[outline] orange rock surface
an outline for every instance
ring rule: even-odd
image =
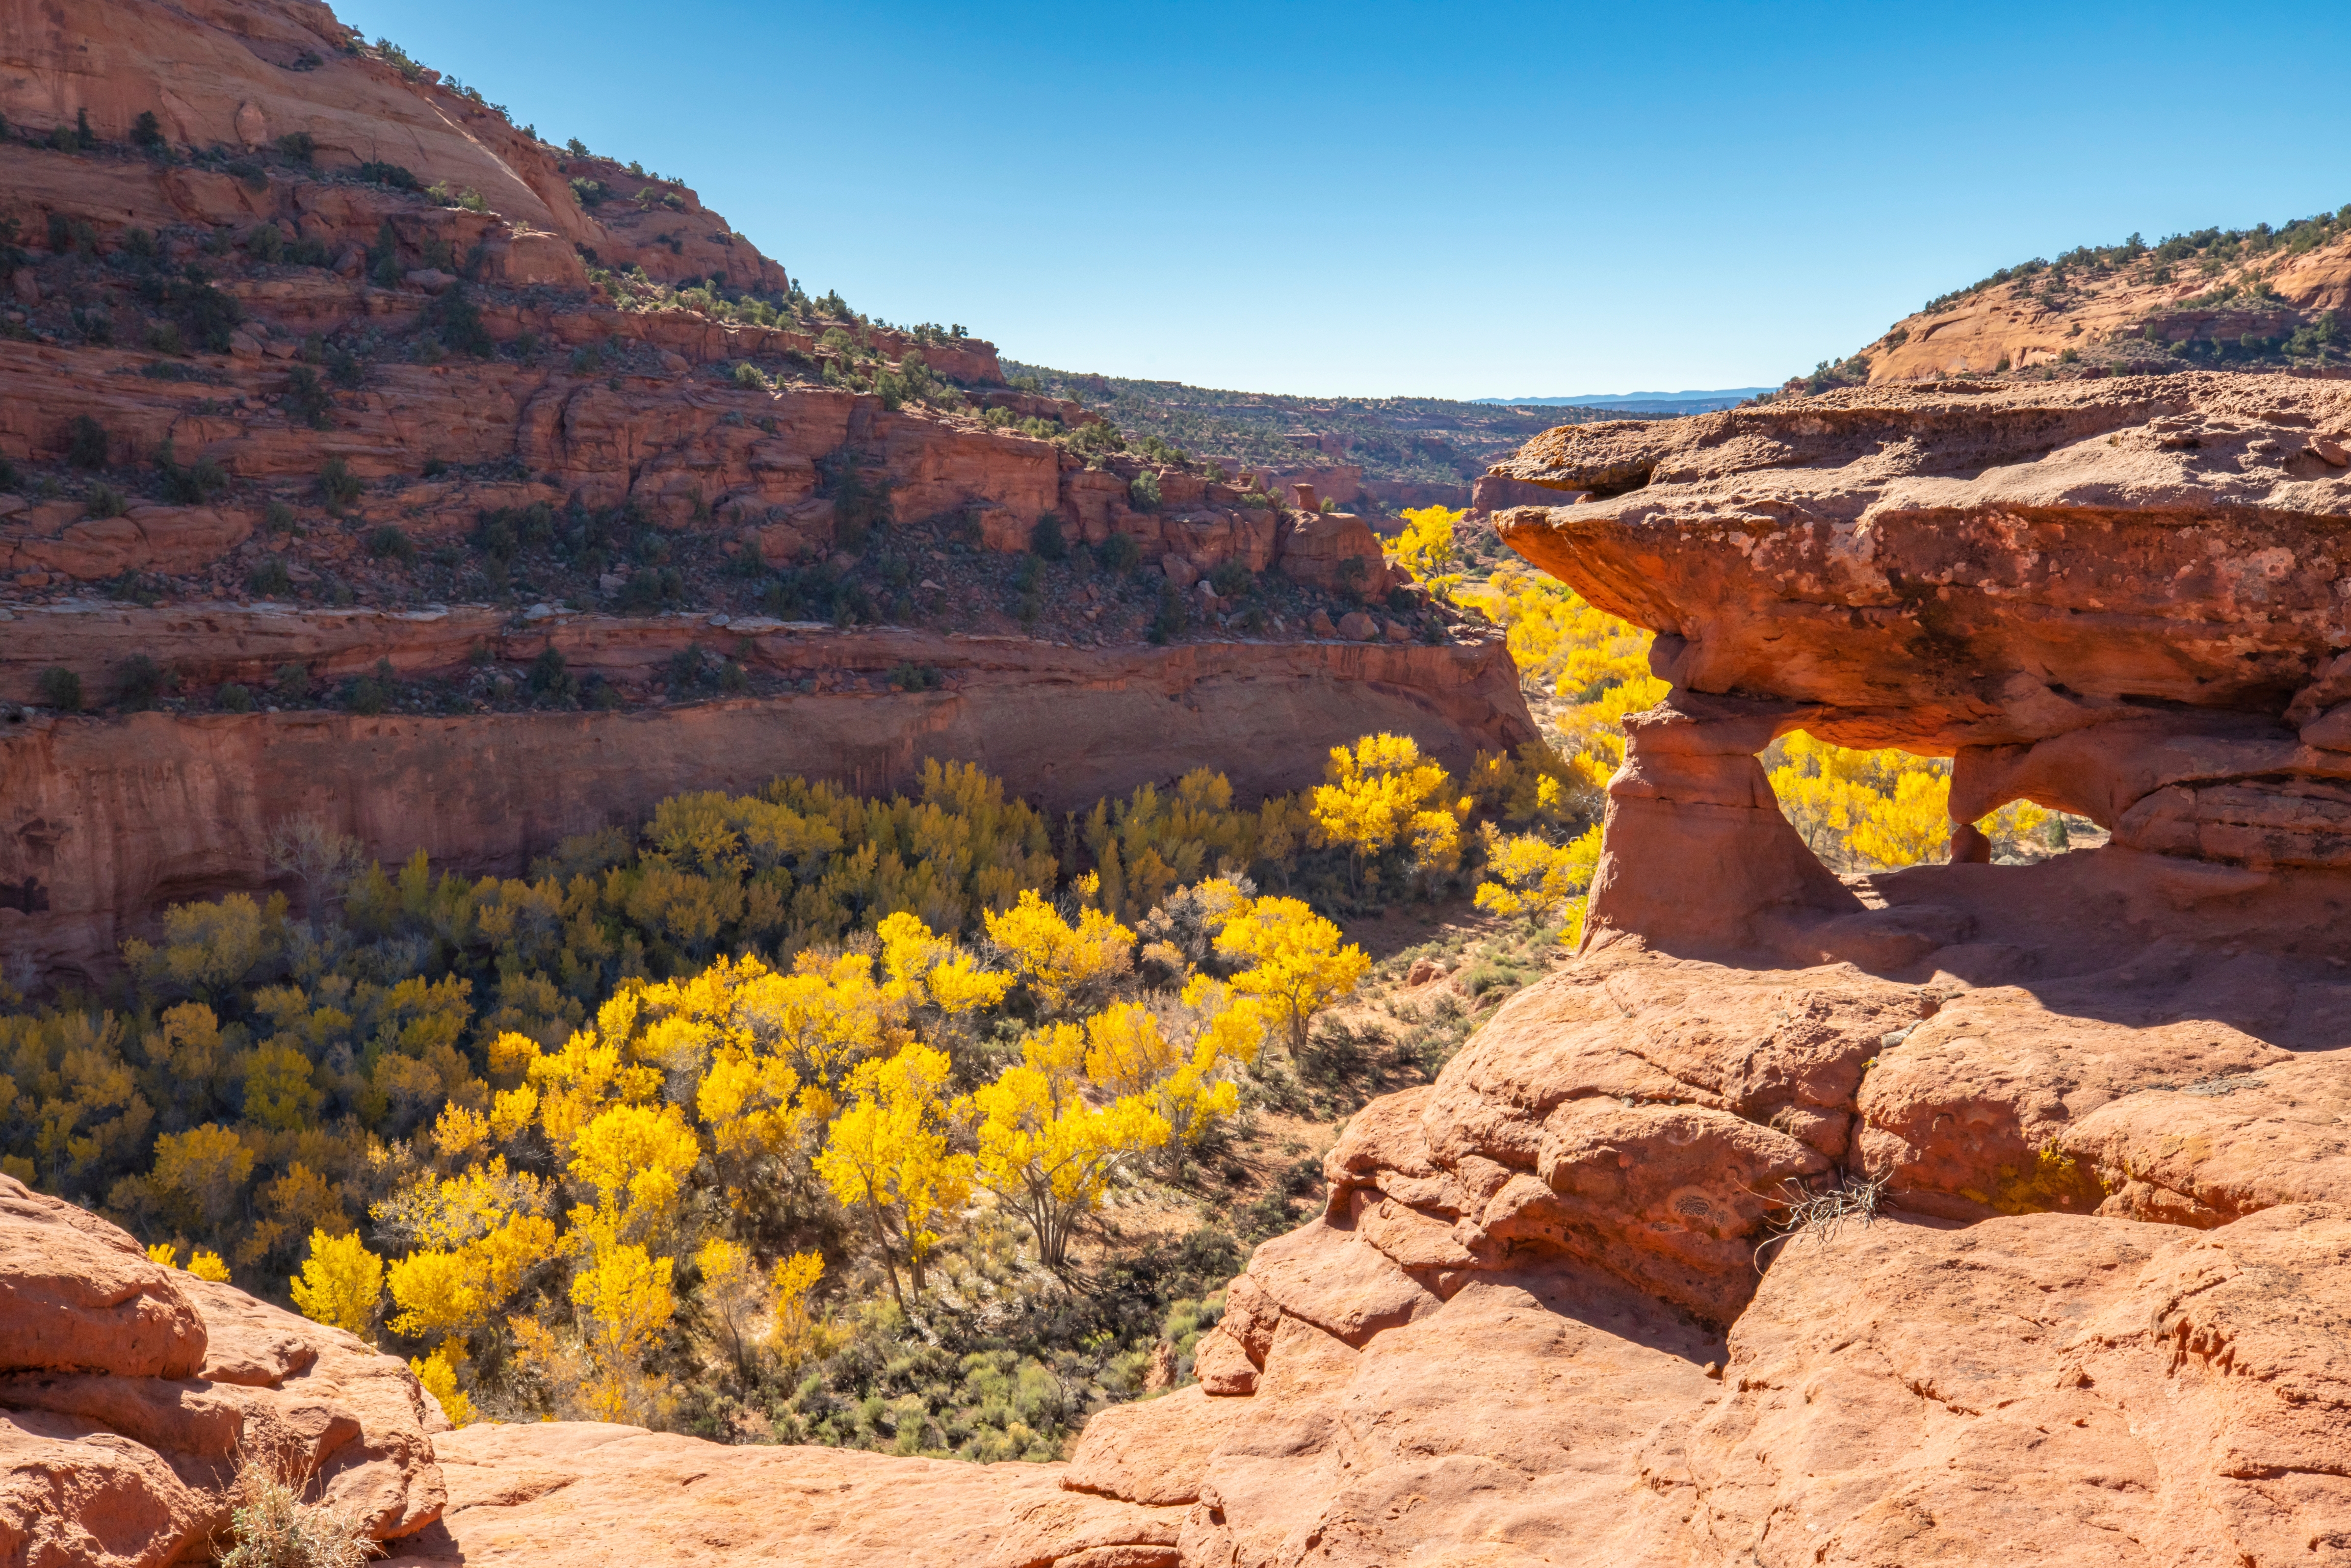
[[[445,1498],[430,1434],[449,1426],[402,1361],[237,1291],[151,1262],[128,1235],[97,1218],[0,1175],[0,1561],[34,1567],[148,1568],[206,1556],[208,1542],[227,1524],[226,1488],[239,1452],[282,1451],[300,1459],[317,1476],[319,1498],[363,1521],[380,1540],[412,1535],[439,1517]]]

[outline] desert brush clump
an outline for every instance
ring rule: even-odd
[[[312,1498],[316,1479],[299,1454],[247,1447],[237,1451],[229,1495],[228,1548],[216,1558],[221,1568],[357,1568],[376,1555],[379,1550],[365,1521],[353,1513]]]

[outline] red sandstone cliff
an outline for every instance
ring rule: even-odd
[[[0,709],[0,942],[20,962],[96,971],[159,904],[257,884],[266,833],[279,821],[312,818],[359,838],[388,863],[421,849],[455,870],[517,873],[565,835],[642,821],[659,799],[688,789],[754,790],[781,774],[829,779],[871,792],[907,788],[925,758],[975,761],[1050,810],[1067,810],[1207,764],[1225,770],[1244,796],[1298,789],[1316,780],[1331,747],[1379,729],[1410,734],[1457,768],[1482,751],[1510,753],[1535,734],[1500,639],[1442,647],[1219,642],[1104,651],[1056,647],[1020,638],[952,638],[891,630],[849,633],[747,623],[729,628],[747,664],[810,690],[605,713],[516,713],[445,716],[301,712],[64,718]],[[319,617],[214,607],[178,612],[84,609],[22,612],[0,632],[35,625],[23,643],[0,643],[0,689],[27,682],[31,662],[99,664],[131,642],[209,680],[256,678],[292,658],[329,674],[389,660],[407,674],[465,667],[476,647],[496,649],[519,674],[550,644],[577,670],[628,681],[715,632],[699,620],[585,621],[509,633],[493,612]],[[913,664],[939,673],[936,690],[901,692],[888,674]]]

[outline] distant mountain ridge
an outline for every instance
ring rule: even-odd
[[[1522,407],[1585,407],[1633,413],[1687,414],[1731,407],[1774,388],[1750,387],[1743,388],[1537,397],[1489,398],[1472,400],[1480,403]]]

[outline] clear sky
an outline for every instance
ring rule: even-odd
[[[1928,298],[2020,259],[2127,235],[2283,221],[2351,202],[2351,103],[2335,66],[2351,49],[2351,5],[2010,4],[772,4],[737,0],[338,0],[344,19],[479,89],[544,134],[679,176],[808,287],[894,321],[962,322],[1017,359],[1067,368],[1306,394],[1536,395],[1764,385],[1859,347]]]

